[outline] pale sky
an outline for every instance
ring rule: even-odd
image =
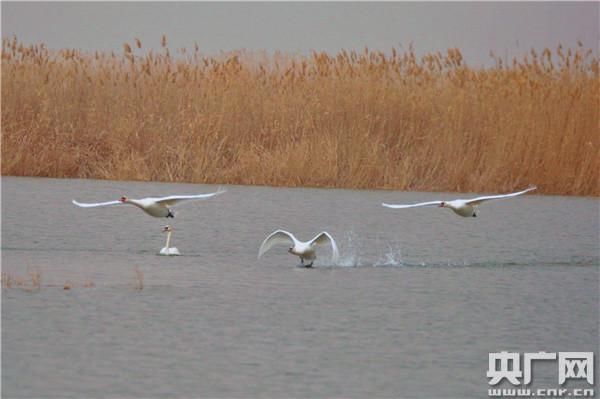
[[[490,64],[489,50],[501,56],[521,55],[531,49],[555,48],[559,43],[574,48],[578,39],[598,54],[600,2],[317,2],[9,2],[2,1],[2,37],[15,35],[27,44],[44,42],[49,48],[76,48],[86,50],[121,50],[124,42],[132,43],[134,37],[140,38],[145,49],[160,48],[160,36],[166,33],[171,50],[183,47],[192,49],[196,41],[204,54],[210,55],[237,49],[279,51],[292,53],[316,50],[333,53],[341,49],[361,49],[365,47],[387,51],[393,47],[406,48],[412,41],[418,54],[455,47],[460,49],[470,65]]]

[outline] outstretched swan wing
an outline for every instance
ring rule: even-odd
[[[287,245],[291,244],[295,246],[298,242],[294,235],[286,231],[282,230],[277,230],[270,234],[263,242],[259,250],[258,257],[259,258],[272,247],[278,245]]]
[[[440,205],[443,201],[429,201],[431,202],[426,202],[414,204],[400,205],[396,205],[392,204],[382,203],[382,207],[383,206],[388,208],[399,209],[428,206],[436,206]]]
[[[97,203],[81,203],[75,200],[72,200],[72,203],[80,207],[87,208],[92,207],[96,207],[114,205],[119,205],[124,203],[118,200],[105,202]]]
[[[315,243],[321,245],[325,244],[330,243],[332,247],[332,260],[335,264],[338,260],[339,256],[339,251],[336,243],[332,236],[327,232],[321,232],[314,238],[310,242],[311,244]]]
[[[464,201],[468,204],[473,205],[478,205],[485,201],[501,199],[513,197],[524,194],[537,188],[537,187],[533,185],[522,191],[506,194],[501,195],[485,196],[479,197]]]
[[[207,199],[225,193],[227,190],[220,188],[215,192],[206,194],[190,195],[175,195],[164,197],[159,198],[155,198],[154,201],[159,204],[167,206],[172,206],[180,202],[188,200],[192,200]]]

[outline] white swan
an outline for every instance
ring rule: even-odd
[[[221,188],[217,191],[209,194],[189,195],[175,195],[163,197],[154,197],[139,199],[130,199],[124,196],[118,200],[98,203],[82,203],[72,200],[73,204],[83,208],[106,206],[126,204],[131,204],[141,209],[148,214],[154,217],[170,217],[174,219],[175,215],[170,208],[180,202],[188,200],[205,199],[219,195],[227,191]]]
[[[537,188],[536,186],[532,185],[522,191],[502,195],[484,196],[466,200],[462,199],[458,199],[450,201],[433,201],[407,205],[397,205],[382,203],[383,206],[388,208],[399,209],[428,206],[435,206],[449,208],[457,214],[464,217],[477,217],[477,206],[486,201],[495,200],[513,197],[524,194]]]
[[[270,234],[263,242],[259,250],[258,258],[259,258],[272,247],[279,244],[292,245],[288,250],[289,253],[299,256],[303,266],[305,259],[311,261],[311,263],[304,266],[308,268],[312,267],[313,263],[316,258],[316,244],[323,244],[330,243],[332,247],[332,262],[336,263],[339,257],[339,251],[334,239],[328,232],[321,232],[311,240],[306,242],[299,241],[293,234],[283,230],[277,230]]]
[[[171,235],[173,230],[171,226],[167,225],[163,228],[162,232],[167,232],[167,236],[166,240],[165,247],[161,249],[159,254],[167,256],[172,255],[181,255],[179,251],[176,247],[170,247],[170,245]]]

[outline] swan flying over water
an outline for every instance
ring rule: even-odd
[[[484,196],[466,200],[464,199],[458,199],[450,201],[434,201],[405,205],[397,205],[382,203],[383,206],[388,208],[399,209],[429,206],[435,206],[448,208],[455,212],[458,215],[465,217],[477,217],[477,206],[486,201],[503,199],[518,196],[524,194],[537,188],[536,186],[530,185],[527,189],[517,192],[507,194],[487,196]]]
[[[327,232],[321,232],[311,240],[306,242],[299,241],[293,234],[283,230],[277,230],[270,234],[263,242],[259,250],[258,258],[259,258],[272,247],[280,244],[287,245],[291,245],[288,250],[289,253],[299,256],[301,261],[301,264],[308,268],[312,267],[313,263],[316,258],[316,245],[321,244],[319,245],[330,243],[332,247],[332,260],[335,264],[339,257],[339,252],[335,241],[331,235]],[[311,263],[306,265],[304,263],[304,259],[311,261]]]
[[[150,216],[157,217],[175,218],[175,214],[172,212],[171,207],[183,201],[192,200],[207,199],[223,193],[227,191],[219,187],[219,190],[213,193],[193,195],[174,195],[163,197],[152,197],[140,199],[131,199],[124,196],[118,200],[98,203],[81,203],[75,200],[72,200],[73,204],[85,208],[107,206],[127,204],[133,205],[141,209]]]
[[[163,232],[167,232],[167,236],[166,240],[165,247],[160,250],[159,254],[167,256],[172,255],[181,255],[179,251],[176,247],[170,247],[170,245],[171,235],[173,230],[171,226],[170,225],[166,225],[162,230]]]

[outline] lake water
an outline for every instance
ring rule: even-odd
[[[210,192],[217,186],[3,177],[2,182],[2,271],[17,279],[39,271],[42,289],[31,292],[14,286],[2,289],[2,397],[187,397],[487,397],[489,352],[594,351],[598,369],[599,319],[599,201],[594,198],[529,195],[483,205],[477,218],[462,218],[443,208],[390,210],[379,204],[466,197],[454,194],[228,186],[228,193],[214,199],[178,206],[172,242],[184,254],[179,257],[157,257],[166,237],[160,232],[166,221],[153,218],[130,206],[84,209],[71,205],[71,199],[87,202],[114,200],[124,194],[133,198]],[[335,237],[342,253],[339,265],[330,264],[328,247],[320,248],[314,269],[303,269],[284,247],[275,247],[257,261],[258,247],[267,234],[281,227],[306,240],[325,229]],[[558,387],[556,363],[543,361],[534,374],[535,386]],[[143,278],[143,289],[139,290],[136,269]]]

